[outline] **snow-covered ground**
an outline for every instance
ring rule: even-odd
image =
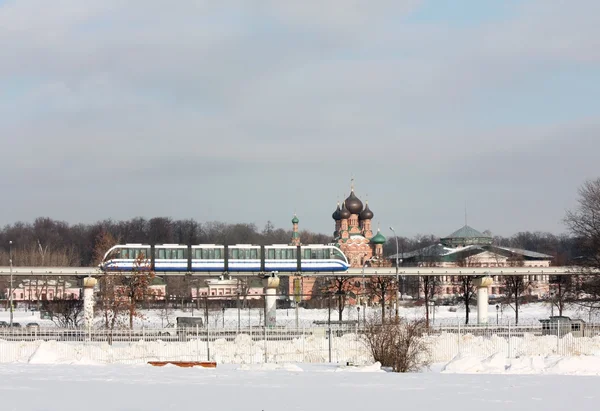
[[[597,409],[600,394],[597,390],[598,377],[551,375],[477,375],[428,372],[417,374],[398,374],[382,372],[373,367],[360,369],[341,367],[334,365],[307,365],[219,366],[215,369],[138,366],[115,366],[31,365],[12,364],[0,367],[0,378],[2,382],[2,411],[31,411],[46,410],[77,411],[136,410],[153,411],[203,409],[210,410],[307,410],[314,411],[390,409],[453,410],[469,411],[544,410],[548,411],[573,409],[584,411]]]

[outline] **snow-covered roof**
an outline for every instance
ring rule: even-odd
[[[550,259],[554,258],[550,255],[532,251],[516,248],[494,246],[478,245],[472,245],[457,247],[448,247],[441,244],[436,244],[424,248],[408,252],[400,253],[391,255],[387,258],[391,260],[398,258],[399,259],[405,259],[417,257],[443,257],[467,251],[475,251],[477,250],[481,252],[488,251],[494,252],[494,248],[498,252],[501,250],[531,258],[540,259]]]
[[[491,236],[487,235],[486,235],[471,227],[467,225],[466,225],[444,238],[488,238]]]
[[[505,247],[495,246],[495,248],[504,250],[517,254],[532,258],[542,258],[551,259],[554,257],[553,256],[546,254],[541,253],[518,248]]]

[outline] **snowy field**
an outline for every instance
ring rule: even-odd
[[[399,409],[482,411],[531,410],[594,410],[598,408],[600,395],[597,391],[598,377],[551,375],[496,375],[450,374],[436,370],[415,374],[394,374],[381,371],[374,367],[358,368],[327,365],[304,365],[220,366],[216,369],[138,366],[11,365],[0,366],[0,378],[2,382],[2,411],[21,411],[59,410],[66,411],[110,411],[221,410],[275,411],[284,410],[300,410],[321,411],[344,410]]]

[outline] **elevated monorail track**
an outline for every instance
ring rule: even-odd
[[[340,276],[357,277],[364,276],[368,277],[374,276],[477,276],[536,275],[565,275],[600,274],[600,272],[583,271],[581,267],[569,266],[567,267],[462,267],[455,268],[433,267],[400,267],[397,273],[395,267],[382,268],[378,267],[352,268],[342,272],[329,272],[325,271],[313,272],[268,272],[262,271],[250,272],[246,271],[240,272],[233,271],[221,272],[199,272],[177,271],[156,272],[156,275],[163,277],[178,276],[187,276],[211,278],[216,278],[225,274],[234,277],[264,276],[274,274],[284,277],[291,276],[325,277]],[[105,275],[100,269],[92,267],[12,267],[13,276],[21,277],[42,276],[54,277],[67,276],[84,277],[91,276],[95,277]],[[10,267],[0,267],[0,276],[9,276],[11,272]],[[130,271],[122,274],[131,275]]]

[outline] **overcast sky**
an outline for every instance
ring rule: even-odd
[[[444,236],[463,225],[466,201],[470,226],[505,236],[527,230],[565,232],[561,221],[567,208],[575,206],[578,187],[587,179],[600,176],[600,0],[326,0],[322,1],[94,0],[0,0],[0,173],[0,225],[45,215],[72,223],[157,216],[263,224],[270,219],[276,226],[288,228],[295,210],[301,227],[324,233],[333,232],[332,211],[349,192],[351,175],[355,178],[356,194],[370,205],[386,236],[391,224],[401,236],[428,233]]]

